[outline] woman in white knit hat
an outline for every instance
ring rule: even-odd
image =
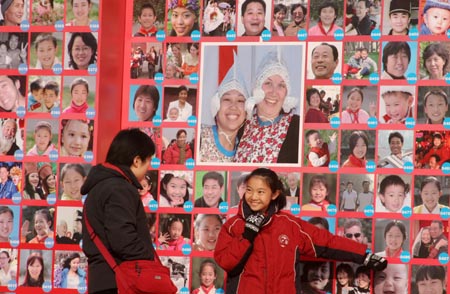
[[[211,112],[216,124],[212,126],[202,125],[200,139],[200,162],[231,162],[233,160],[239,139],[238,136],[239,130],[243,127],[246,116],[245,106],[245,102],[248,96],[245,81],[242,75],[243,71],[239,69],[237,56],[235,55],[234,63],[227,72],[211,102]]]
[[[281,55],[280,46],[277,51],[268,52],[261,61],[256,74],[255,84],[252,97],[248,98],[246,102],[247,117],[244,132],[238,146],[234,160],[235,162],[250,163],[298,163],[299,120],[299,116],[292,112],[298,102],[294,97],[290,96],[290,81],[288,69]]]

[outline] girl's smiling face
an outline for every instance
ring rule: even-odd
[[[73,168],[69,168],[66,172],[63,179],[62,180],[62,184],[64,193],[72,199],[75,200],[81,200],[82,196],[80,191],[83,184],[85,180],[85,178]]]
[[[219,128],[227,132],[235,132],[241,127],[244,122],[246,117],[245,104],[245,98],[239,91],[235,90],[230,90],[223,94],[220,100],[220,107],[216,117]]]
[[[311,187],[310,192],[311,200],[315,202],[316,203],[320,203],[325,200],[328,194],[328,191],[326,187],[323,183],[317,182],[319,183],[316,183]]]
[[[203,286],[208,287],[212,285],[215,282],[216,278],[216,274],[213,267],[210,265],[204,265],[202,270],[200,274],[200,279]]]
[[[42,270],[43,270],[42,264],[36,259],[33,263],[28,266],[28,268],[27,268],[31,278],[34,280],[38,280]]]
[[[68,156],[82,156],[87,150],[89,145],[90,137],[89,126],[87,123],[76,120],[69,120],[65,126],[62,132],[62,147],[65,149]]]
[[[446,113],[448,110],[448,106],[447,102],[444,97],[440,95],[430,94],[427,98],[424,107],[424,112],[426,116],[429,120],[431,124],[442,124],[445,117]]]
[[[436,184],[437,183],[430,182],[426,184],[425,184],[422,189],[420,193],[421,198],[424,205],[430,212],[437,206],[439,202],[439,198],[441,197],[442,193],[438,188]]]
[[[320,108],[321,99],[319,94],[318,93],[314,93],[310,98],[310,102],[309,104],[311,108],[318,109]]]
[[[182,235],[183,229],[183,224],[179,221],[175,221],[170,225],[169,229],[169,233],[171,240],[175,240],[179,239]]]
[[[72,97],[72,101],[76,104],[74,105],[80,106],[87,102],[88,95],[88,91],[85,85],[81,84],[79,84],[74,86],[71,93]]]
[[[34,187],[32,188],[36,188],[39,184],[40,181],[39,176],[37,172],[36,173],[32,172],[34,173],[30,173],[28,177],[29,181],[29,183]]]
[[[398,250],[402,247],[404,241],[404,237],[400,229],[396,226],[392,226],[386,234],[385,238],[386,240],[386,244],[389,250],[394,251],[394,252]]]
[[[50,230],[50,221],[48,221],[44,215],[40,213],[36,213],[34,219],[34,228],[38,236],[47,236]]]
[[[360,109],[362,104],[362,98],[360,94],[356,91],[355,91],[348,97],[347,104],[351,111],[356,111]]]
[[[77,272],[78,268],[79,268],[80,258],[75,258],[70,261],[70,270],[73,272]]]
[[[51,40],[42,40],[37,46],[37,57],[42,66],[43,69],[51,69],[54,63],[55,58],[57,49],[54,44]]]
[[[179,205],[184,203],[184,198],[187,192],[187,185],[185,180],[177,177],[173,177],[168,183],[166,186],[166,190],[168,198],[169,198],[172,205]]]
[[[276,199],[279,195],[279,191],[276,191],[276,193],[272,193],[270,186],[266,182],[263,177],[257,176],[253,176],[247,180],[247,185],[245,195],[244,195],[246,203],[250,206],[251,210],[255,212],[266,212],[269,206],[271,201]]]
[[[47,128],[39,128],[35,133],[35,143],[38,150],[38,151],[43,152],[47,149],[51,141],[51,134]]]
[[[218,236],[221,229],[222,223],[214,216],[205,216],[199,226],[196,233],[196,237],[201,245],[205,250],[212,251],[214,250],[216,245]]]
[[[320,12],[320,19],[323,25],[328,26],[330,26],[336,18],[336,12],[333,7],[324,7]]]
[[[171,20],[172,26],[177,36],[189,36],[192,30],[197,19],[196,15],[190,10],[186,8],[182,7],[177,7],[172,10],[171,15]]]
[[[367,146],[363,138],[359,137],[361,138],[358,138],[357,142],[353,150],[352,151],[353,155],[360,159],[364,159],[367,152]]]
[[[425,244],[427,244],[431,243],[432,240],[431,237],[429,229],[423,229],[421,236],[421,242]]]

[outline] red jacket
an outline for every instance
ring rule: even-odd
[[[279,293],[287,294],[296,293],[295,282],[296,275],[295,268],[297,253],[304,256],[317,257],[362,263],[364,260],[367,246],[346,238],[336,236],[305,221],[284,212],[276,212],[267,223],[263,226],[253,242],[253,249],[239,277],[237,294],[256,293],[260,294]],[[243,217],[243,209],[241,204],[239,213],[230,219],[222,226],[214,253],[215,260],[225,271],[229,272],[235,269],[251,245],[250,241],[241,237],[244,231],[245,221]]]
[[[320,159],[323,155],[327,155],[327,161],[323,164],[320,166],[328,166],[330,162],[330,155],[327,143],[323,143],[322,147],[321,148],[317,147],[312,147],[310,150],[310,152],[316,153]],[[308,167],[313,167],[312,163],[311,162],[308,157]]]
[[[171,145],[164,151],[163,159],[165,164],[178,164],[178,161],[180,157],[180,147],[175,143]],[[193,157],[192,152],[189,146],[189,144],[185,144],[185,159],[191,158]],[[181,163],[184,164],[184,163],[185,162]]]

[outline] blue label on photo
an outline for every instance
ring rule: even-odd
[[[337,207],[335,206],[337,205],[332,204],[328,205],[327,209],[327,213],[331,216],[335,216],[337,212]]]
[[[26,74],[28,72],[28,68],[27,64],[23,63],[19,65],[18,70],[20,74]]]
[[[184,255],[188,255],[192,252],[192,248],[190,244],[185,244],[183,245],[181,250]]]
[[[49,249],[53,248],[54,246],[54,240],[53,238],[47,237],[44,242],[45,247]]]
[[[369,76],[369,80],[371,84],[378,84],[380,80],[380,78],[378,74],[379,73],[374,73],[376,72],[372,73]]]
[[[366,253],[372,253],[372,252],[370,248],[367,248],[366,251]]]
[[[415,127],[415,119],[411,117],[409,117],[405,119],[405,126],[410,129]]]
[[[26,32],[27,31],[29,30],[30,26],[30,24],[28,20],[23,20],[20,24],[20,28],[21,30]]]
[[[155,115],[152,120],[153,124],[158,127],[159,126],[161,125],[162,121],[162,117],[159,115]]]
[[[296,215],[300,214],[301,208],[299,204],[295,203],[296,204],[292,204],[290,209],[292,214],[295,215]]]
[[[229,207],[227,202],[223,201],[225,202],[221,202],[219,205],[219,210],[221,213],[225,213],[228,212]]]
[[[371,36],[374,41],[378,41],[379,40],[381,36],[381,32],[380,29],[376,28],[377,29],[373,29],[371,33]]]
[[[344,37],[344,31],[341,29],[337,29],[334,34],[334,37],[336,41],[342,41]]]
[[[412,208],[408,206],[406,206],[402,208],[401,213],[404,218],[408,218],[411,217],[412,213]]]
[[[56,150],[51,150],[49,153],[49,159],[52,161],[57,161],[59,156],[58,151]]]
[[[86,151],[83,155],[84,160],[87,162],[91,162],[94,158],[93,152],[91,151]]]
[[[185,163],[185,166],[189,169],[193,169],[195,167],[195,163],[194,159],[190,158],[188,158]]]
[[[448,207],[443,207],[442,209],[441,207],[440,214],[441,218],[446,219],[448,219],[450,216],[450,208]]]
[[[53,73],[57,75],[61,74],[63,70],[63,68],[61,64],[57,63],[58,64],[54,64],[52,67]]]
[[[198,30],[193,30],[191,34],[191,38],[193,41],[198,42],[200,40],[201,36],[200,31]]]
[[[414,169],[414,166],[412,162],[405,162],[403,168],[404,172],[408,173],[412,173]]]
[[[193,74],[189,75],[189,81],[193,84],[197,84],[199,80],[199,75],[196,73],[191,73]]]
[[[194,206],[192,202],[193,201],[186,201],[183,205],[184,210],[187,212],[192,212],[193,208],[194,208]]]
[[[269,41],[271,38],[271,33],[270,31],[266,29],[267,30],[265,30],[261,33],[261,37],[263,41]]]
[[[182,287],[184,288],[181,288],[179,293],[182,294],[189,294],[189,289],[186,287]],[[217,291],[216,292],[217,294]]]
[[[59,106],[55,106],[57,107],[52,107],[51,111],[50,112],[52,117],[55,118],[59,118],[60,114],[61,114],[61,110],[60,110]]]
[[[409,36],[411,40],[417,40],[417,39],[419,36],[419,32],[417,28],[415,27],[414,27],[410,29],[409,32]]]
[[[54,205],[56,202],[56,195],[53,193],[52,193],[48,195],[46,201],[47,199],[47,203],[50,205]]]
[[[375,172],[376,166],[375,162],[371,160],[369,160],[368,162],[367,160],[366,167],[367,172],[371,172],[369,173]]]
[[[415,84],[417,81],[417,77],[415,73],[409,73],[406,77],[407,82],[410,84]]]
[[[151,163],[151,167],[155,169],[159,168],[161,163],[160,159],[155,157],[156,158],[152,158]]]
[[[156,211],[158,208],[158,202],[155,200],[150,200],[148,206],[150,211]]]
[[[165,40],[166,36],[166,34],[164,30],[160,30],[156,33],[156,37],[157,41],[162,42]]]
[[[234,41],[236,38],[236,32],[233,30],[229,30],[228,32],[227,30],[226,37],[227,41]]]
[[[331,79],[332,79],[332,80],[334,84],[338,84],[342,83],[342,75],[339,73],[334,73]]]
[[[217,290],[216,288],[216,294],[224,294],[225,293],[223,289],[222,288],[218,288]]]
[[[97,74],[98,69],[96,64],[90,64],[88,67],[88,72],[90,75],[94,75]]]
[[[189,117],[188,118],[187,122],[189,126],[193,127],[196,126],[197,122],[197,117],[193,115],[192,115]]]
[[[450,84],[450,73],[447,73],[445,76],[445,81],[448,83],[446,84]]]
[[[304,29],[302,29],[298,31],[297,36],[298,40],[300,41],[304,41],[306,40],[308,35],[306,30]]]
[[[443,172],[445,174],[449,174],[450,172],[450,163],[446,162],[441,166],[442,173]]]
[[[78,288],[77,288],[79,293],[82,294],[86,293],[87,289],[87,285],[82,281],[81,281],[78,286]]]
[[[22,150],[17,150],[14,152],[14,156],[15,160],[19,160],[17,161],[23,160],[24,156],[24,154]]]
[[[450,37],[450,30],[447,30],[446,34],[449,39]]]
[[[46,293],[51,291],[52,289],[52,287],[51,282],[47,281],[44,281],[43,285],[42,286],[43,291],[46,292]]]
[[[337,161],[336,160],[332,160],[332,162],[331,160],[328,167],[331,172],[336,172],[338,170],[339,166]]]
[[[7,284],[8,290],[12,291],[16,290],[17,286],[17,282],[14,280],[9,280]]]
[[[411,258],[410,252],[406,251],[402,251],[400,255],[400,260],[405,263],[409,262]]]
[[[26,112],[26,110],[24,106],[19,106],[18,108],[17,106],[16,113],[19,118],[23,118],[25,116]]]
[[[20,204],[22,200],[22,196],[21,196],[20,192],[17,192],[12,195],[12,199],[13,203],[18,204]]]
[[[87,118],[90,119],[94,119],[96,114],[95,108],[94,107],[90,107],[86,110],[86,114],[85,112]]]
[[[372,217],[373,216],[375,211],[374,210],[374,206],[372,205],[367,205],[366,207],[365,205],[364,212],[365,216],[370,217]]]
[[[376,128],[378,124],[378,121],[376,117],[370,117],[367,122],[368,127],[371,128]]]
[[[19,242],[20,244],[18,237],[14,236],[16,237],[10,237],[10,242],[9,242],[11,246],[15,248],[15,247],[19,246]]]
[[[449,256],[448,253],[444,252],[443,252],[439,254],[438,259],[441,264],[445,265],[447,264],[449,260]]]
[[[59,20],[55,22],[54,26],[55,30],[59,32],[63,30],[65,25],[63,21],[61,20]]]
[[[445,118],[443,123],[444,127],[444,128],[449,129],[450,129],[450,118],[448,117],[446,118]]]
[[[97,20],[93,20],[91,21],[89,26],[91,31],[95,32],[98,31],[100,26],[98,21]]]
[[[164,75],[161,73],[159,72],[155,74],[154,77],[155,82],[159,84],[163,82],[164,80]]]
[[[333,117],[330,119],[330,123],[331,127],[336,128],[338,128],[340,125],[340,118],[338,117]]]

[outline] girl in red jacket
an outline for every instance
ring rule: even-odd
[[[366,246],[346,238],[333,235],[326,230],[320,229],[313,225],[280,210],[286,205],[286,197],[283,191],[283,185],[275,172],[265,168],[257,168],[246,179],[246,192],[240,204],[238,214],[227,221],[223,226],[220,232],[214,255],[216,261],[228,274],[226,293],[297,293],[295,279],[297,275],[295,270],[299,255],[356,262],[377,270],[383,270],[387,265],[387,261],[383,258],[370,253],[366,254]]]

